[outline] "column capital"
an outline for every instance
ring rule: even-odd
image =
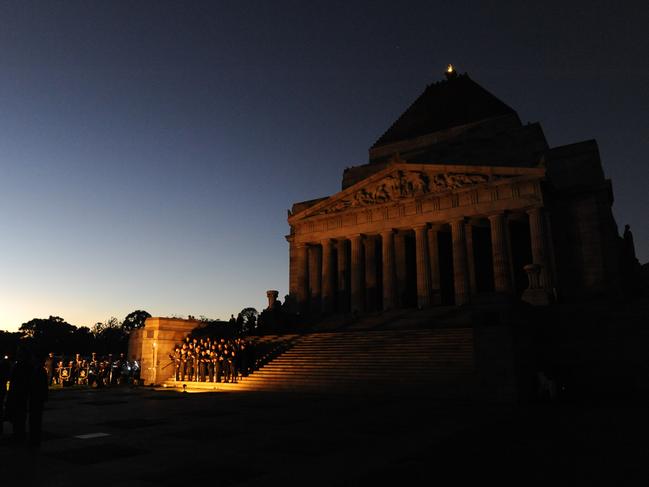
[[[384,236],[394,235],[395,231],[395,229],[386,229],[380,231],[380,235],[383,237]]]
[[[333,243],[333,239],[329,238],[325,238],[320,241],[320,244],[324,246],[325,244],[332,245]]]
[[[346,237],[350,240],[362,240],[362,239],[364,236],[364,234],[360,233],[354,233],[356,234],[351,234]]]
[[[504,218],[507,215],[505,211],[498,211],[494,212],[491,212],[486,214],[485,216],[491,221],[495,219],[500,217]]]
[[[528,215],[530,215],[534,213],[539,213],[543,211],[544,209],[544,207],[540,206],[534,206],[529,208],[528,208],[525,210]]]
[[[467,219],[466,217],[462,216],[460,217],[454,218],[449,220],[449,223],[452,224],[461,224],[466,223]]]
[[[428,228],[428,224],[426,223],[422,223],[424,224],[418,224],[412,227],[415,231],[420,230],[418,231],[425,230]]]

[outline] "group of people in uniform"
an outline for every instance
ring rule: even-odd
[[[241,338],[232,339],[205,337],[198,338],[194,337],[186,337],[182,343],[177,345],[169,356],[175,368],[175,381],[218,382],[237,382],[239,376],[245,376],[254,370],[256,361],[254,342]]]
[[[140,364],[134,357],[132,361],[127,360],[124,353],[120,353],[116,358],[111,354],[100,358],[94,351],[89,358],[76,353],[73,360],[67,360],[63,357],[56,358],[51,352],[45,361],[45,369],[47,373],[49,386],[56,385],[64,386],[81,385],[98,388],[126,384],[134,384],[139,381],[140,373]]]

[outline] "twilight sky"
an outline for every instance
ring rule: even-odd
[[[540,121],[552,146],[596,138],[606,174],[613,180],[618,227],[631,223],[640,262],[649,261],[649,161],[649,33],[648,3],[588,1],[579,9],[572,2],[294,1],[16,1],[0,3],[0,329],[14,330],[33,317],[57,315],[80,327],[142,308],[157,316],[194,314],[224,319],[248,305],[263,309],[266,289],[288,293],[288,255],[286,210],[295,202],[338,192],[344,167],[367,162],[367,149],[429,83],[442,79],[444,66],[450,62],[518,111],[522,121]]]

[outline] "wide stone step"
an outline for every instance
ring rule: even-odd
[[[473,348],[468,347],[449,347],[432,349],[414,349],[410,350],[398,349],[368,350],[365,351],[361,350],[346,349],[330,350],[324,350],[320,349],[311,351],[300,349],[294,349],[281,355],[289,357],[299,355],[330,355],[330,356],[342,354],[358,356],[374,356],[388,354],[397,356],[415,354],[428,355],[432,355],[444,353],[473,353]]]
[[[339,364],[358,364],[369,365],[376,364],[381,366],[391,364],[420,364],[418,365],[433,364],[438,362],[449,363],[455,363],[472,362],[472,356],[444,355],[433,357],[403,357],[377,358],[374,361],[372,357],[361,358],[353,357],[319,357],[287,358],[277,361],[271,361],[263,367],[278,365],[288,366],[286,365],[300,366],[314,364],[324,364],[328,365]]]
[[[302,375],[317,376],[325,375],[334,377],[346,375],[352,376],[397,374],[401,373],[405,375],[444,374],[451,374],[459,371],[463,372],[476,370],[471,364],[456,365],[458,364],[441,364],[438,366],[422,368],[411,367],[407,368],[403,367],[376,367],[356,368],[352,367],[330,368],[325,367],[299,368],[281,368],[261,369],[250,375],[246,379],[271,375],[275,376],[296,374]]]
[[[428,340],[433,341],[438,340],[443,341],[457,339],[469,339],[473,336],[469,334],[458,334],[454,335],[427,335],[403,337],[387,336],[371,336],[373,337],[354,336],[331,338],[317,338],[305,337],[295,341],[304,344],[311,344],[318,343],[322,344],[335,343],[353,343],[374,342],[378,343],[384,341],[411,343],[421,340]]]
[[[297,362],[290,361],[272,362],[261,367],[257,370],[262,370],[279,367],[284,369],[291,368],[355,368],[360,369],[375,368],[398,367],[411,367],[420,368],[433,367],[441,365],[449,366],[460,365],[473,365],[473,361],[469,359],[447,358],[420,360],[415,363],[395,360],[379,361],[374,362],[368,361],[342,360],[337,361],[333,360],[324,361],[308,360]]]
[[[260,380],[248,382],[240,384],[242,386],[249,386],[265,384],[286,384],[323,385],[330,385],[343,384],[348,385],[352,384],[365,385],[371,384],[376,386],[382,384],[388,386],[392,384],[404,384],[409,383],[419,385],[426,385],[442,383],[452,383],[460,381],[467,381],[473,378],[467,374],[463,375],[459,374],[452,376],[429,377],[423,378],[417,378],[417,380],[408,379],[392,378],[372,379],[368,378],[362,381],[343,378],[339,380],[333,380],[320,379],[316,380],[308,378],[295,378],[282,380],[278,378],[277,380]]]
[[[357,373],[342,373],[334,374],[324,372],[320,373],[313,371],[302,373],[297,372],[293,373],[288,372],[276,373],[266,373],[254,374],[248,377],[246,381],[240,381],[246,383],[261,380],[299,378],[303,378],[315,380],[363,380],[366,378],[384,378],[395,377],[412,379],[425,377],[438,378],[448,377],[462,375],[471,375],[476,372],[470,368],[458,369],[450,371],[445,370],[420,372],[415,373],[411,372]]]

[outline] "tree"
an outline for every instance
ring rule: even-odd
[[[241,311],[238,315],[236,325],[237,323],[238,333],[248,333],[253,330],[256,324],[259,313],[255,308],[249,307],[241,310]]]
[[[93,327],[91,331],[96,337],[102,334],[106,329],[111,328],[121,328],[121,324],[117,318],[113,317],[104,322],[97,322]]]
[[[35,318],[21,325],[19,330],[23,338],[31,338],[36,346],[48,351],[54,351],[67,352],[72,342],[71,338],[77,329],[76,327],[66,322],[63,318],[55,316],[51,316],[46,319]]]
[[[145,322],[147,318],[152,317],[147,311],[141,310],[136,310],[127,315],[122,323],[122,328],[125,332],[129,333],[134,329],[140,328],[144,327]]]
[[[90,328],[83,326],[78,328],[74,331],[72,335],[72,339],[70,347],[74,350],[75,353],[80,353],[86,355],[95,350],[95,343],[96,339]]]
[[[0,359],[1,361],[4,355],[8,355],[13,356],[15,353],[21,337],[23,335],[19,332],[0,331]]]
[[[121,323],[114,316],[103,323],[98,323],[94,325],[92,332],[95,335],[96,351],[103,354],[110,353],[114,354],[126,351],[128,344],[128,334],[124,329]]]

